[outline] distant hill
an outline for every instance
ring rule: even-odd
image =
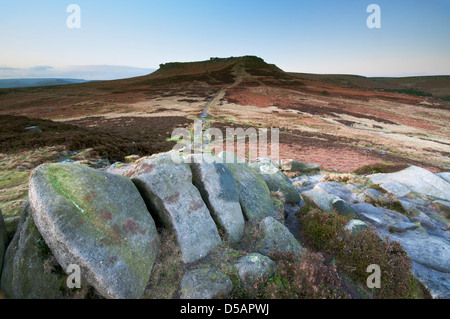
[[[23,87],[44,86],[63,85],[70,84],[83,83],[88,81],[81,79],[56,78],[22,78],[20,79],[0,79],[0,88],[16,88]]]
[[[436,76],[422,76],[400,77],[367,77],[355,75],[335,74],[319,74],[297,73],[289,73],[292,75],[304,79],[339,85],[345,87],[372,89],[382,90],[388,92],[394,92],[422,96],[432,96],[437,98],[450,99],[450,76],[446,75]]]

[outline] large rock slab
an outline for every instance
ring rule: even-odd
[[[190,263],[204,257],[213,249],[222,243],[217,228],[213,219],[197,188],[192,183],[192,174],[189,165],[181,161],[177,165],[170,154],[162,154],[140,161],[135,168],[129,175],[140,191],[144,199],[165,226],[174,231],[181,250],[183,262]]]
[[[256,169],[260,174],[263,179],[266,183],[270,191],[274,192],[279,191],[283,194],[287,203],[296,204],[300,202],[301,198],[299,193],[290,180],[272,161],[263,161],[251,165]]]
[[[416,224],[411,222],[407,217],[397,212],[388,209],[376,207],[368,203],[360,203],[351,205],[358,217],[361,220],[369,223],[378,228],[382,228],[388,230],[398,232],[405,232],[405,231],[418,228]]]
[[[396,183],[402,184],[414,192],[443,199],[449,201],[450,201],[450,183],[429,171],[420,167],[415,166],[411,166],[399,172],[384,174],[376,174],[368,176],[372,182],[377,184]],[[405,195],[397,195],[401,197]]]
[[[231,243],[235,243],[240,240],[244,232],[245,223],[242,210],[239,201],[239,196],[233,176],[231,172],[224,164],[202,160],[190,163],[193,183],[199,190],[214,220],[219,227],[225,231],[226,240]]]
[[[65,297],[63,288],[65,283],[63,273],[48,270],[45,266],[51,263],[52,254],[34,223],[32,216],[29,210],[29,202],[27,201],[24,206],[20,218],[18,229],[6,252],[4,267],[1,278],[1,288],[7,298],[18,299],[61,299]]]
[[[280,166],[283,171],[293,172],[298,173],[312,173],[320,171],[320,167],[318,165],[314,164],[307,164],[291,159],[282,159],[280,162]]]
[[[356,219],[353,219],[349,221],[344,228],[345,229],[351,233],[353,235],[363,230],[368,229],[368,225],[364,222],[360,220]]]
[[[288,253],[292,253],[295,255],[301,255],[303,251],[303,247],[295,238],[285,226],[276,220],[272,217],[266,217],[260,222],[259,229],[262,235],[262,239],[256,244],[255,251],[263,255],[267,256],[275,252]]]
[[[30,179],[29,190],[31,211],[37,227],[60,265],[65,269],[71,264],[77,264],[81,270],[81,276],[105,298],[140,298],[147,284],[159,247],[159,237],[153,220],[141,196],[131,180],[125,177],[106,173],[80,165],[70,163],[42,164],[33,173]]]
[[[389,233],[391,234],[384,233],[385,236],[389,236],[390,238],[399,242],[412,260],[428,268],[450,275],[450,245],[448,241],[440,237],[430,236],[419,230],[415,230],[402,233]]]
[[[266,183],[259,173],[246,164],[241,164],[238,162],[230,163],[229,159],[223,162],[232,172],[239,195],[240,203],[246,219],[259,221],[268,216],[273,216],[276,212],[276,208],[274,205],[270,195],[270,191]],[[221,158],[224,158],[226,152],[222,152]]]
[[[202,268],[189,271],[183,276],[180,289],[180,299],[213,299],[227,296],[233,288],[231,280],[224,274],[220,271],[213,268]]]

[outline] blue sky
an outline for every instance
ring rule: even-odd
[[[197,61],[217,57],[256,55],[286,71],[316,73],[335,73],[358,74],[368,76],[397,76],[439,74],[450,74],[450,0],[363,0],[271,1],[262,0],[194,1],[181,1],[69,0],[0,0],[0,77],[8,77],[8,74],[33,75],[64,74],[64,70],[74,69],[78,66],[131,66],[138,73],[144,73],[162,63],[173,61]],[[369,29],[366,24],[368,4],[377,3],[381,9],[381,29]],[[73,3],[81,7],[81,29],[69,29],[65,21],[70,14],[66,12],[67,6]]]

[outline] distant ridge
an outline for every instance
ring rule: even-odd
[[[88,82],[87,80],[81,79],[57,78],[21,78],[19,79],[0,79],[0,88],[16,88],[23,87],[44,86],[65,85],[70,84],[74,84]]]

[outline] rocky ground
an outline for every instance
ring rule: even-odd
[[[129,163],[117,163],[101,168],[90,168],[87,164],[60,163],[40,165],[31,175],[29,199],[23,207],[20,218],[8,218],[0,224],[3,236],[1,249],[4,256],[1,287],[7,298],[250,298],[402,298],[449,298],[450,278],[449,211],[450,177],[448,173],[435,174],[420,167],[412,166],[397,172],[366,175],[326,173],[317,165],[309,165],[293,160],[274,161],[262,158],[257,161],[240,164],[234,154],[223,165],[221,160],[226,154],[214,158],[214,162],[195,161],[195,155],[185,158],[186,163],[174,164],[171,152],[149,157],[130,156]],[[373,248],[364,249],[364,242],[381,250],[379,254],[387,256],[388,263],[381,265],[381,285],[389,285],[388,291],[369,289],[352,274],[355,267],[342,259],[338,250],[316,248],[313,240],[319,240],[322,244],[338,242],[351,245],[353,252],[368,254],[370,264],[382,263],[378,255],[371,255]],[[326,229],[311,238],[315,226],[304,221],[317,214],[325,225],[328,218],[344,221],[334,231],[337,236],[322,237]],[[65,270],[71,264],[80,265],[82,275],[82,289],[69,289],[66,285],[68,275]],[[392,248],[389,242],[397,242],[400,246]],[[372,243],[359,236],[372,237]],[[407,282],[405,288],[397,282]]]

